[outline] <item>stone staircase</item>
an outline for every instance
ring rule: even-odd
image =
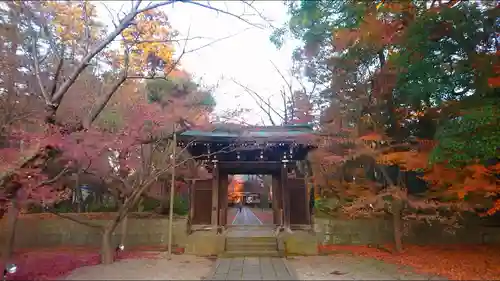
[[[278,250],[278,242],[276,237],[226,237],[225,246],[225,253],[222,254],[223,257],[244,257],[242,256],[251,257],[277,257],[281,256]]]

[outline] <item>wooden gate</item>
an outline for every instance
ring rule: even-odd
[[[212,205],[212,178],[207,180],[198,180],[192,185],[191,196],[191,208],[190,217],[191,225],[211,225],[211,219],[212,211],[211,213]]]
[[[296,178],[289,178],[285,187],[289,195],[290,221],[290,225],[306,225],[310,224],[310,217],[309,212],[307,192],[306,187],[306,183],[304,179]]]

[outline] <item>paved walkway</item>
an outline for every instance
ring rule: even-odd
[[[209,280],[298,280],[294,270],[289,267],[285,259],[270,257],[238,257],[234,258],[219,258],[213,270],[213,274]],[[232,223],[235,227],[228,230],[227,237],[273,237],[274,233],[272,228],[268,228],[255,227],[263,224],[256,215],[252,212],[251,208],[244,207],[241,212],[237,213]]]
[[[246,207],[243,207],[240,212],[237,213],[232,223],[232,225],[262,225],[262,223],[257,216],[253,213],[251,209]]]
[[[226,234],[227,237],[270,237],[274,236],[274,229],[271,227],[262,227],[262,223],[259,219],[253,212],[250,208],[243,207],[241,212],[237,213],[232,223],[232,227],[229,228]]]
[[[281,258],[259,257],[240,257],[238,258],[219,258],[216,263],[213,275],[209,280],[298,280],[294,270],[288,266],[286,260]]]

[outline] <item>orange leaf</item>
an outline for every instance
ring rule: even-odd
[[[466,194],[466,192],[464,191],[459,191],[458,190],[457,195],[459,199],[464,199],[464,198]]]
[[[369,134],[362,136],[358,139],[365,141],[378,141],[383,140],[383,136],[377,133],[369,133]]]

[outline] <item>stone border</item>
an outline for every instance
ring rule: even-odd
[[[294,280],[299,280],[297,272],[294,269],[292,265],[288,262],[287,258],[281,258],[285,267],[289,274],[293,279]]]
[[[208,275],[203,279],[201,280],[212,280],[213,276],[216,274],[217,270],[220,265],[220,258],[217,258],[213,265],[211,270],[210,270]]]

